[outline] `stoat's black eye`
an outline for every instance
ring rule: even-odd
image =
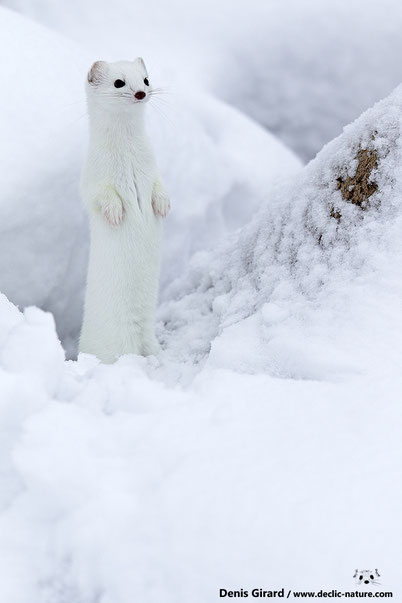
[[[148,86],[149,86],[149,82],[148,78],[145,78],[144,81],[145,85]]]
[[[359,578],[359,580],[362,580],[363,578],[362,574]]]
[[[374,576],[372,575],[370,575],[370,579],[373,580],[374,580]]]
[[[119,88],[123,87],[125,86],[125,82],[123,80],[119,79],[116,79],[114,83],[114,87]]]

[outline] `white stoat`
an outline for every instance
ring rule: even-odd
[[[131,353],[145,355],[158,353],[159,346],[154,331],[155,311],[157,299],[162,227],[162,218],[166,216],[170,208],[169,198],[159,178],[153,153],[144,129],[144,109],[152,91],[144,61],[138,58],[132,62],[124,61],[112,63],[97,61],[91,67],[86,85],[90,128],[90,137],[88,155],[82,178],[82,195],[89,213],[91,239],[84,314],[79,351],[96,355],[102,362],[113,362],[123,354]]]

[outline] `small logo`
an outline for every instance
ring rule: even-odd
[[[378,569],[372,570],[360,570],[356,569],[353,578],[355,578],[357,584],[366,586],[370,584],[380,584],[379,580],[380,576]]]

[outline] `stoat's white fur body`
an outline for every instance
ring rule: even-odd
[[[109,64],[102,62],[95,63],[88,76],[88,103],[90,122],[90,136],[88,156],[82,178],[82,194],[89,213],[91,240],[83,325],[80,340],[79,351],[93,354],[105,362],[114,362],[121,354],[133,353],[143,355],[156,354],[159,348],[154,332],[155,312],[157,300],[162,228],[162,219],[170,209],[169,200],[159,179],[154,157],[144,129],[144,104],[152,93],[148,80],[145,66],[141,58],[135,61]],[[116,81],[124,82],[124,86],[114,87]]]

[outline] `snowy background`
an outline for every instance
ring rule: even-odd
[[[381,589],[402,593],[401,561],[402,279],[402,88],[393,89],[402,81],[402,8],[397,0],[379,2],[336,0],[169,1],[7,0],[0,3],[1,95],[0,276],[0,594],[6,603],[214,603],[220,588],[354,589],[354,568],[379,568]],[[104,366],[91,356],[76,357],[88,247],[88,227],[77,189],[88,137],[83,83],[89,66],[96,59],[112,60],[144,56],[154,84],[163,87],[166,94],[148,107],[149,130],[174,209],[167,221],[157,331],[165,349],[158,358],[122,357],[114,366]],[[356,174],[360,149],[375,153],[376,163],[370,177],[376,188],[363,209],[345,199],[338,185]]]

